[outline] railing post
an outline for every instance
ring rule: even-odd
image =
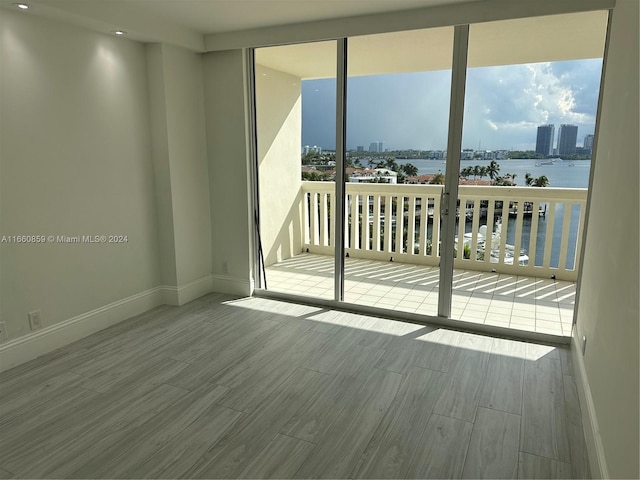
[[[566,265],[569,241],[569,232],[570,226],[573,207],[573,202],[565,202],[563,205],[563,223],[560,246],[558,269],[562,270],[566,270]]]
[[[319,244],[319,236],[318,231],[319,227],[318,216],[318,199],[321,194],[314,191],[310,193],[310,208],[311,212],[310,219],[310,232],[311,244],[315,246]]]
[[[478,235],[480,218],[480,208],[481,198],[477,196],[473,196],[472,225],[472,234],[470,250],[471,254],[470,258],[473,262],[477,262],[478,239]],[[485,245],[486,248],[486,242]]]
[[[537,241],[537,237],[539,226],[539,213],[541,206],[541,202],[538,200],[533,202],[533,209],[529,241],[529,249],[528,253],[529,257],[529,265],[535,266],[536,256]]]
[[[543,263],[543,268],[551,268],[551,258],[553,239],[553,234],[555,227],[555,221],[556,203],[555,201],[551,201],[548,208],[546,224],[546,231],[544,248]]]
[[[361,215],[362,233],[362,249],[366,251],[371,250],[370,242],[371,230],[369,224],[369,194],[361,194],[362,202],[362,211]]]
[[[381,208],[380,201],[381,195],[377,193],[374,197],[373,228],[373,242],[372,250],[378,253],[381,249],[380,247],[381,239]]]
[[[407,254],[411,255],[415,255],[415,238],[416,210],[416,197],[412,195],[412,196],[407,197],[409,202],[408,209],[408,219],[407,250]]]
[[[521,242],[522,235],[524,215],[525,204],[524,199],[518,199],[518,205],[517,210],[515,230],[514,253],[514,266],[519,265],[519,260],[521,248],[522,240]]]
[[[427,251],[428,215],[429,215],[428,210],[429,198],[428,196],[420,197],[421,205],[420,221],[419,238],[419,255],[427,255]],[[433,252],[433,245],[432,247],[432,254]]]

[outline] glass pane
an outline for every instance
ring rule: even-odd
[[[453,27],[355,37],[348,40],[347,125],[347,161],[345,251],[345,302],[435,316],[438,302],[440,221],[439,206],[446,166],[446,151],[450,93],[453,31]]]
[[[259,175],[260,238],[266,267],[266,289],[278,292],[329,299],[334,297],[334,249],[331,208],[335,187],[334,179],[335,171],[336,41],[312,43],[256,49],[256,103]]]
[[[607,12],[584,13],[492,22],[470,26],[469,49],[459,196],[460,213],[457,234],[452,317],[474,322],[562,335],[570,335],[573,296],[567,294],[576,278],[577,239],[582,235],[607,18]]]

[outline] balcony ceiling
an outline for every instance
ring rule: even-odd
[[[535,17],[471,24],[469,39],[468,66],[475,67],[531,63],[603,57],[608,14],[606,10],[539,17]],[[349,39],[349,74],[353,76],[451,69],[453,38],[453,26],[426,29],[358,36]],[[336,53],[335,42],[330,41],[262,48],[257,50],[256,59],[259,64],[297,76],[304,79],[335,77]]]

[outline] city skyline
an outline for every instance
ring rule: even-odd
[[[481,150],[536,150],[537,127],[548,124],[570,124],[578,126],[579,135],[576,142],[582,143],[585,136],[594,132],[602,59],[588,59],[557,62],[475,68],[468,69],[465,102],[465,117],[463,129],[463,147]],[[367,146],[382,139],[386,150],[446,150],[447,139],[450,79],[450,71],[437,71],[348,78],[347,90],[347,149],[356,150],[358,146]],[[302,85],[303,145],[319,145],[326,149],[335,149],[335,79],[305,80]]]

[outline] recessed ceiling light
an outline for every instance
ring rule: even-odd
[[[15,6],[20,9],[25,10],[29,9],[29,5],[24,3],[14,3]]]
[[[122,36],[126,35],[126,32],[122,30],[115,30],[111,32],[118,36]]]

